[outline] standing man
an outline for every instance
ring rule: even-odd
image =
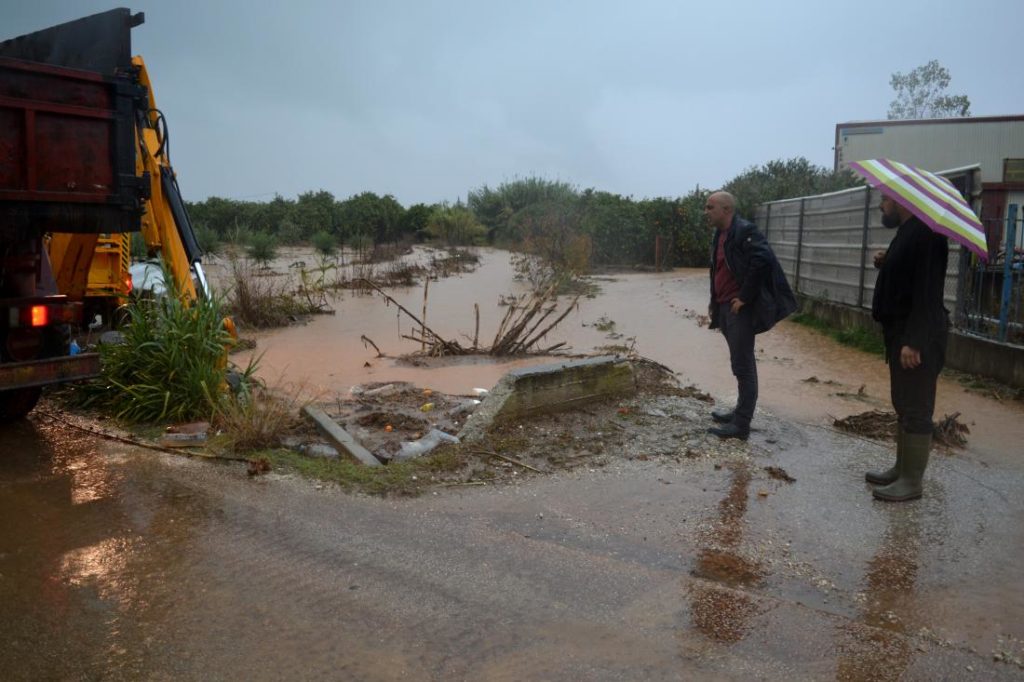
[[[866,472],[866,481],[879,486],[873,489],[874,498],[889,501],[905,501],[921,497],[923,475],[928,463],[932,436],[937,377],[944,363],[949,319],[943,301],[948,255],[948,244],[945,237],[934,232],[907,209],[884,195],[881,201],[882,223],[887,228],[898,228],[886,252],[877,252],[874,262],[879,271],[874,293],[872,311],[874,319],[882,324],[886,358],[890,370],[891,398],[898,420],[896,464],[885,472]]]
[[[738,384],[738,399],[734,411],[712,411],[712,418],[720,425],[709,428],[709,432],[724,439],[729,438],[748,439],[758,395],[758,382],[754,346],[754,336],[769,329],[796,309],[796,301],[779,264],[764,236],[754,224],[735,215],[735,198],[727,192],[720,191],[709,195],[705,207],[705,216],[715,231],[712,241],[710,278],[711,296],[709,309],[710,329],[720,329],[728,344],[732,372]]]

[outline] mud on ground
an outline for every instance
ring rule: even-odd
[[[368,384],[359,388],[352,399],[321,406],[347,431],[378,458],[390,462],[383,468],[358,470],[343,458],[322,462],[318,468],[298,467],[311,476],[332,480],[346,487],[373,493],[417,494],[435,486],[483,485],[585,467],[598,468],[617,460],[669,459],[676,462],[713,457],[726,461],[748,458],[751,445],[737,441],[720,441],[706,432],[714,399],[693,386],[681,386],[673,375],[655,363],[640,360],[636,362],[638,388],[636,394],[593,403],[577,409],[500,423],[491,428],[484,440],[470,444],[444,444],[420,458],[400,462],[394,459],[404,443],[417,440],[434,428],[456,436],[477,396],[449,395],[404,383]],[[310,428],[301,438],[300,448],[307,452],[322,439]],[[275,463],[287,469],[295,466],[295,460],[278,458]]]

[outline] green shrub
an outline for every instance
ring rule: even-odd
[[[312,236],[312,243],[317,252],[325,256],[329,256],[335,253],[337,246],[337,241],[333,234],[326,231],[319,231]]]
[[[276,257],[278,244],[276,238],[271,234],[264,232],[254,232],[249,237],[247,251],[250,258],[265,267]]]
[[[198,225],[195,229],[195,233],[196,239],[200,247],[205,254],[214,255],[218,254],[221,250],[222,244],[220,237],[214,230],[204,225]]]
[[[165,269],[165,281],[168,285],[167,294],[156,298],[132,297],[126,307],[127,322],[122,329],[124,342],[100,346],[102,377],[86,387],[86,402],[113,412],[117,417],[131,422],[182,421],[209,417],[214,413],[225,385],[226,365],[226,346],[232,341],[223,324],[223,315],[219,301],[207,298],[185,303],[178,294],[173,279]]]
[[[278,225],[277,236],[279,243],[292,245],[300,243],[303,239],[304,235],[303,230],[296,224],[290,220],[286,219]]]

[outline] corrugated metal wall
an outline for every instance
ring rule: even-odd
[[[881,226],[880,193],[865,187],[817,196],[772,202],[759,206],[755,215],[755,220],[774,250],[791,285],[798,293],[811,297],[862,308],[870,309],[877,275],[873,262],[875,252],[886,249],[895,233]],[[960,246],[950,241],[950,252],[945,291],[946,306],[951,312],[956,310],[960,261]]]

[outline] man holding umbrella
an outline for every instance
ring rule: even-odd
[[[886,194],[881,201],[882,222],[885,227],[898,230],[886,251],[875,254],[875,265],[879,270],[873,299],[872,312],[874,319],[882,324],[886,357],[890,372],[891,397],[898,419],[896,464],[885,472],[866,472],[866,480],[877,485],[872,491],[875,498],[888,501],[914,500],[923,494],[922,478],[928,463],[932,437],[937,377],[944,363],[949,319],[943,301],[948,255],[947,239],[931,229],[908,209]]]
[[[914,500],[922,495],[922,479],[929,460],[937,378],[944,363],[949,319],[943,303],[949,237],[983,260],[988,260],[985,231],[970,205],[947,178],[888,158],[851,162],[850,167],[883,193],[881,208],[884,226],[897,231],[887,251],[875,256],[875,265],[879,270],[872,306],[873,318],[882,324],[891,384],[891,398],[898,417],[897,454],[895,466],[884,472],[868,472],[865,479],[879,486],[872,491],[875,498],[890,501]]]

